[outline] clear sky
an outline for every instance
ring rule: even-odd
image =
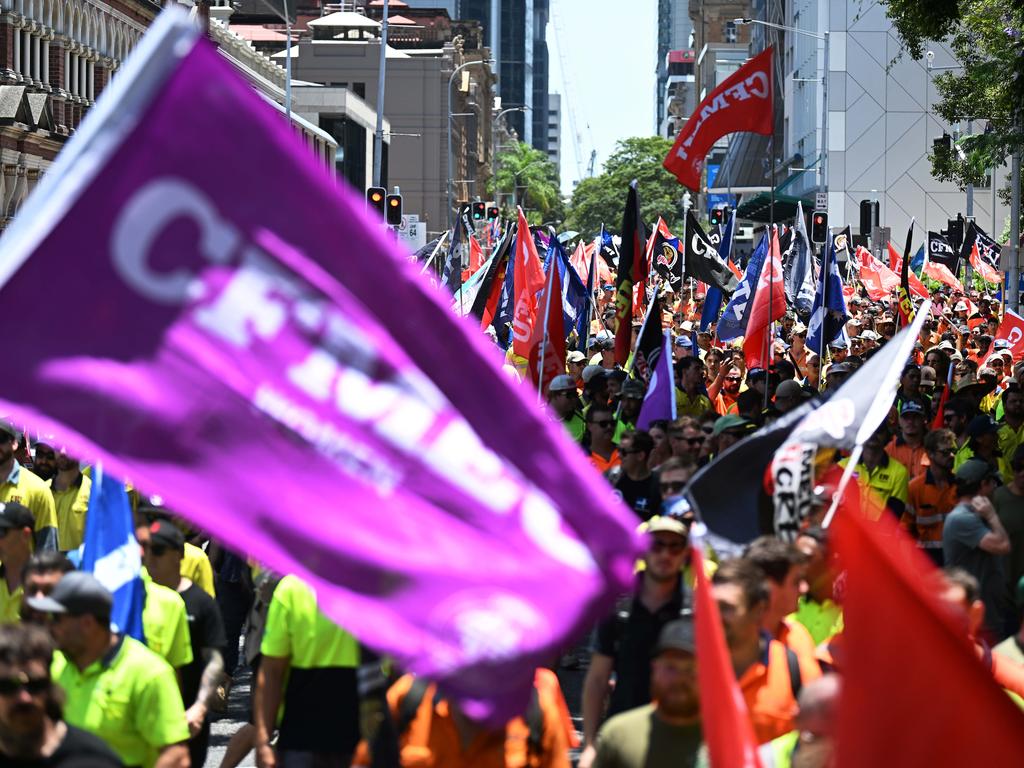
[[[584,176],[592,148],[597,150],[597,173],[619,139],[654,135],[654,88],[655,84],[657,0],[551,0],[551,20],[547,33],[550,58],[549,90],[562,94],[561,172],[563,193],[571,193],[573,181],[579,178],[569,108],[575,106],[576,129],[582,140],[580,150]],[[566,95],[559,44],[565,47],[565,64],[570,80],[570,93]],[[560,26],[555,26],[556,15],[560,16]]]

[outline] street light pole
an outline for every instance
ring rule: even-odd
[[[451,230],[453,223],[453,180],[452,125],[453,114],[452,105],[453,97],[452,88],[456,74],[465,68],[474,65],[481,65],[489,62],[481,59],[465,62],[454,69],[449,78],[448,87],[448,110],[447,133],[447,164],[448,168],[447,191],[447,217],[448,229]]]
[[[501,118],[508,113],[519,111],[527,111],[531,108],[528,106],[516,106],[502,110],[497,114],[492,122],[492,178],[494,182],[495,204],[500,206],[500,202],[498,198],[497,171],[497,133]]]
[[[822,139],[819,154],[821,170],[821,177],[819,183],[819,191],[826,195],[828,191],[828,89],[828,80],[830,60],[830,31],[826,30],[821,34],[798,28],[752,18],[735,18],[734,23],[740,25],[755,24],[812,38],[823,42],[824,54],[822,84]]]
[[[381,30],[378,80],[376,126],[374,136],[373,186],[381,187],[383,139],[383,127],[385,88],[386,60],[388,21],[388,0],[384,0]]]

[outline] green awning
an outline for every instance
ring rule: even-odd
[[[762,192],[741,203],[736,210],[738,218],[759,222],[768,223],[772,221],[772,195],[767,192]],[[793,219],[796,215],[798,202],[802,204],[805,212],[813,210],[815,202],[813,198],[805,198],[777,193],[774,198],[774,218],[776,222]]]

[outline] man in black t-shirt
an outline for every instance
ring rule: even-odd
[[[653,439],[647,432],[630,430],[623,434],[618,448],[621,464],[609,473],[609,479],[615,491],[627,506],[631,508],[641,520],[647,520],[658,512],[661,505],[661,496],[657,480],[647,464],[654,447]]]
[[[8,624],[0,626],[0,764],[6,768],[119,768],[122,764],[114,752],[98,737],[67,724],[60,717],[60,699],[50,677],[53,649],[52,640],[47,632],[33,625]]]
[[[185,539],[181,531],[168,520],[158,520],[149,527],[148,540],[144,541],[144,562],[153,581],[177,591],[185,603],[192,648],[192,662],[182,668],[182,695],[191,737],[188,743],[192,767],[200,768],[204,765],[209,742],[210,724],[207,715],[210,702],[215,698],[217,687],[224,675],[224,654],[227,641],[223,621],[216,601],[190,580],[180,575]]]
[[[645,567],[639,576],[636,591],[620,600],[613,615],[598,626],[595,645],[584,684],[582,705],[584,742],[579,761],[580,768],[589,768],[596,753],[596,735],[602,719],[651,702],[651,655],[662,629],[668,623],[680,616],[689,603],[681,574],[687,557],[688,529],[679,518],[662,516],[652,518],[645,528],[652,538],[644,558]],[[605,710],[610,680],[613,672],[616,678],[615,687]]]

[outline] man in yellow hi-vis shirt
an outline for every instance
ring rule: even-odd
[[[17,502],[28,508],[32,512],[34,519],[35,543],[37,551],[58,549],[58,526],[54,500],[49,488],[43,480],[19,463],[14,455],[19,448],[21,438],[16,430],[6,422],[0,421],[0,502]]]
[[[293,575],[287,575],[277,585],[270,604],[261,648],[262,658],[257,675],[254,701],[257,759],[260,768],[286,767],[296,761],[310,760],[323,768],[348,768],[359,737],[359,706],[356,671],[360,661],[360,648],[354,637],[334,624],[319,610],[313,589]],[[285,710],[278,726],[279,734],[276,750],[270,744],[282,702]]]
[[[51,615],[51,631],[61,651],[54,659],[52,677],[66,693],[64,717],[68,723],[99,736],[116,752],[126,766],[145,768],[185,768],[190,760],[185,743],[189,737],[182,701],[173,670],[163,659],[132,638],[113,634],[110,629],[113,596],[90,573],[72,572],[63,577],[48,597],[34,597],[27,600],[31,609]]]

